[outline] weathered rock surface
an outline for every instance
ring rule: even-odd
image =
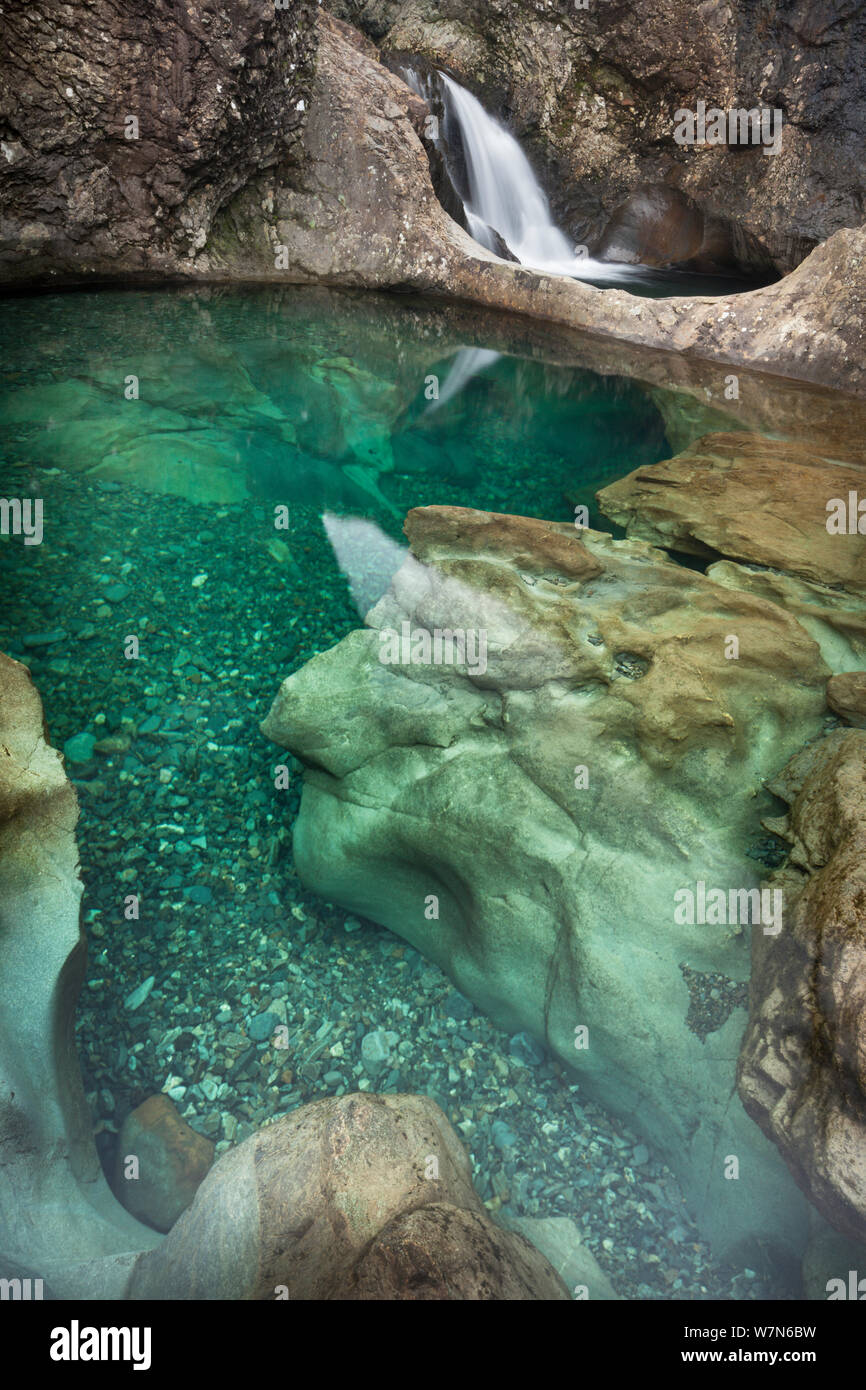
[[[269,1125],[221,1159],[203,1183],[193,1203],[157,1251],[140,1259],[129,1287],[133,1299],[478,1299],[566,1299],[568,1292],[545,1258],[521,1235],[501,1230],[491,1222],[472,1186],[468,1158],[439,1107],[426,1097],[359,1094],[317,1101]]]
[[[579,1230],[573,1221],[568,1217],[518,1218],[503,1220],[503,1225],[522,1234],[545,1255],[575,1297],[579,1299],[614,1301],[619,1297],[589,1248],[583,1243]]]
[[[754,935],[749,1024],[739,1062],[739,1091],[746,1109],[777,1144],[797,1182],[833,1226],[850,1239],[866,1240],[866,732],[839,730],[801,751],[769,786],[791,806],[787,817],[767,823],[792,844],[790,864],[775,881],[783,882],[787,907],[786,929],[775,938]]]
[[[809,580],[838,585],[856,594],[866,594],[866,516],[863,532],[838,534],[827,529],[834,514],[827,507],[836,498],[848,514],[850,493],[866,498],[866,471],[834,463],[791,441],[782,444],[757,435],[728,434],[707,436],[688,451],[653,467],[639,469],[599,492],[599,503],[605,515],[625,527],[628,534],[677,550],[702,555],[720,554],[790,572]]]
[[[828,680],[827,697],[830,708],[854,726],[860,728],[866,728],[866,671],[841,672]]]
[[[385,288],[411,288],[514,311],[651,346],[670,348],[863,393],[866,387],[866,229],[839,232],[782,281],[750,294],[711,299],[681,298],[650,300],[546,275],[498,259],[479,246],[447,216],[433,193],[426,153],[414,127],[420,124],[417,98],[334,21],[323,15],[320,20],[317,71],[304,138],[304,181],[297,190],[268,179],[252,184],[221,213],[206,254],[200,260],[202,273],[274,280],[290,278]],[[286,270],[274,269],[279,247],[284,247]]]
[[[0,64],[0,209],[0,274],[5,281],[47,276],[66,279],[109,274],[160,276],[191,272],[219,208],[261,169],[279,165],[285,178],[293,165],[308,92],[314,37],[312,0],[293,0],[290,8],[276,9],[272,0],[231,0],[217,8],[200,1],[178,7],[167,0],[129,0],[121,9],[104,0],[59,8],[48,0],[13,1],[3,8],[4,49]]]
[[[821,729],[828,671],[813,640],[782,608],[674,565],[643,544],[546,523],[439,507],[410,512],[406,527],[413,553],[367,621],[373,629],[355,632],[284,682],[263,730],[308,765],[294,848],[298,873],[313,890],[390,927],[448,971],[459,988],[510,1031],[529,1030],[580,1071],[581,1085],[655,1141],[683,1180],[703,1229],[727,1252],[758,1235],[799,1246],[804,1209],[731,1092],[744,1015],[737,1009],[702,1042],[688,1025],[689,997],[680,966],[746,980],[750,924],[683,926],[674,920],[675,894],[700,880],[726,889],[755,887],[758,874],[745,852],[759,815],[772,809],[760,782]],[[414,629],[486,632],[485,667],[382,663],[382,629],[400,633],[404,622]],[[740,1154],[741,1181],[724,1180],[724,1157]],[[740,660],[725,659],[726,637],[739,634]],[[589,1048],[579,1047],[581,1027],[589,1028]]]
[[[838,673],[854,671],[866,662],[866,606],[861,595],[800,578],[780,571],[738,564],[731,561],[720,561],[707,568],[707,576],[718,584],[751,593],[785,608],[815,640],[828,667]],[[828,683],[828,696],[834,681],[843,677],[834,675]]]
[[[114,1182],[114,1192],[131,1215],[162,1232],[167,1232],[191,1203],[197,1190],[212,1165],[215,1145],[210,1139],[194,1130],[180,1114],[168,1096],[162,1094],[149,1097],[126,1117],[118,1137]],[[134,1167],[130,1164],[131,1157],[137,1161]]]
[[[170,68],[182,96],[165,107],[170,114],[165,140],[126,142],[111,114],[118,93],[139,92],[126,45],[119,43],[117,64],[82,66],[81,98],[68,98],[72,114],[58,121],[56,107],[33,117],[40,139],[32,159],[14,127],[0,177],[12,182],[0,238],[4,279],[58,282],[116,275],[294,283],[299,281],[426,291],[642,344],[866,393],[866,230],[840,230],[781,282],[750,294],[714,299],[678,298],[654,301],[539,274],[486,253],[444,212],[433,191],[427,155],[415,128],[422,128],[423,104],[377,60],[367,40],[319,10],[314,37],[305,26],[306,6],[275,12],[258,0],[221,48],[193,39],[158,6],[135,22],[148,44],[178,54]],[[55,33],[33,6],[15,11],[15,35],[20,48],[32,36],[42,61],[40,80],[63,92],[70,81],[66,67],[80,40],[48,49],[36,32]],[[74,101],[91,102],[109,131],[102,141]],[[737,161],[757,159],[760,172],[780,164],[755,150],[737,154]],[[188,87],[189,53],[199,54],[203,78]],[[58,149],[72,141],[74,178],[67,178]],[[164,102],[160,89],[140,102],[148,112]],[[318,44],[314,78],[304,56],[313,42]],[[8,92],[16,92],[20,63],[7,76]],[[35,102],[35,79],[28,75],[25,99]],[[306,116],[300,147],[293,139],[300,116]],[[189,23],[194,30],[207,13],[194,8]],[[201,122],[195,99],[209,91]]]
[[[113,1258],[155,1244],[154,1234],[131,1218],[111,1195],[96,1153],[74,1045],[74,1009],[85,967],[85,940],[79,924],[81,891],[75,830],[79,806],[58,752],[47,743],[41,704],[26,667],[0,653],[0,1171],[0,1263],[19,1266],[48,1283],[56,1297],[72,1296],[76,1283],[68,1268],[85,1258],[105,1258],[107,1296],[116,1296],[128,1271]]]
[[[386,52],[414,54],[444,66],[504,117],[532,153],[557,212],[576,241],[593,244],[613,210],[642,183],[692,196],[705,214],[732,225],[745,244],[755,238],[783,271],[791,268],[819,240],[862,221],[862,173],[858,153],[866,134],[866,85],[859,60],[866,37],[866,22],[860,10],[838,2],[818,7],[795,4],[767,12],[739,2],[697,8],[683,0],[641,11],[639,23],[631,6],[615,3],[577,7],[569,0],[433,0],[329,0],[334,12],[364,28]],[[678,146],[672,136],[677,108],[695,110],[698,99],[724,110],[765,106],[785,111],[781,152],[769,158],[756,147]]]

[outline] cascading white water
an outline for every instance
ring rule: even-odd
[[[486,111],[478,100],[447,75],[441,74],[445,101],[461,132],[469,194],[465,206],[471,234],[491,250],[497,249],[487,229],[493,227],[520,263],[543,268],[561,268],[559,272],[569,274],[576,259],[574,247],[553,222],[547,200],[526,157],[514,137]]]
[[[521,264],[554,274],[609,283],[639,279],[646,269],[596,261],[579,252],[552,220],[549,203],[521,147],[507,129],[486,111],[475,97],[445,73],[437,72],[448,120],[458,125],[465,163],[465,190],[456,189],[463,203],[467,226],[474,239],[494,253],[499,253],[493,229]],[[432,83],[410,67],[402,71],[406,81],[422,97],[430,101]]]

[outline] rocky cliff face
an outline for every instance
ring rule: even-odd
[[[193,272],[216,211],[260,169],[278,165],[284,178],[292,175],[307,102],[313,49],[313,0],[295,0],[280,9],[270,0],[174,5],[168,0],[132,0],[119,8],[108,1],[59,7],[46,0],[13,0],[4,6],[0,91],[0,270],[6,280],[115,274],[161,276]]]
[[[115,15],[96,7],[76,15],[60,36],[36,6],[15,5],[7,14],[8,50],[0,65],[4,158],[1,162],[0,274],[7,282],[70,283],[94,277],[305,282],[419,290],[628,340],[866,393],[866,230],[839,230],[788,277],[762,290],[723,299],[677,298],[654,301],[530,271],[485,251],[451,220],[434,195],[426,149],[419,136],[426,108],[380,61],[370,41],[318,8],[312,20],[304,0],[276,11],[260,2],[222,17],[197,3],[181,22],[164,4],[144,10],[129,35]],[[778,167],[758,151],[742,151],[733,158]],[[125,139],[126,116],[138,119],[138,140]]]
[[[866,13],[843,0],[818,5],[798,0],[771,6],[716,0],[696,6],[683,0],[636,10],[622,0],[550,1],[544,6],[524,0],[331,0],[330,10],[366,30],[386,52],[416,54],[445,67],[484,98],[529,146],[556,210],[578,242],[594,242],[613,211],[639,184],[661,184],[692,197],[705,217],[734,225],[736,250],[759,261],[763,252],[783,271],[835,231],[864,221],[864,189],[860,151],[866,131],[866,81],[862,61],[866,31]],[[679,108],[695,110],[698,99],[723,109],[764,107],[784,112],[782,152],[766,158],[759,149],[713,145],[685,149],[673,141],[673,113]]]

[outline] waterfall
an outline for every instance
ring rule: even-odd
[[[521,263],[540,268],[557,269],[568,275],[576,259],[574,247],[553,222],[547,200],[524,153],[512,135],[486,111],[478,100],[447,75],[441,74],[446,108],[458,124],[462,138],[469,198],[464,202],[470,231],[476,239],[493,251],[492,239],[483,234],[492,227]]]
[[[633,280],[646,274],[646,268],[598,262],[583,255],[553,221],[549,204],[527,158],[514,136],[482,107],[478,99],[442,71],[425,78],[412,68],[403,68],[404,79],[428,104],[434,95],[441,95],[444,111],[444,140],[436,141],[452,184],[463,205],[467,228],[474,239],[489,250],[498,253],[496,233],[517,260],[527,266],[554,274],[609,283]],[[458,171],[452,147],[457,142],[463,154],[463,165]]]

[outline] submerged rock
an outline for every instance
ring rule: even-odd
[[[154,1233],[132,1219],[114,1199],[105,1180],[92,1139],[92,1123],[83,1092],[74,1043],[74,1010],[85,968],[85,939],[79,922],[81,891],[75,830],[79,807],[59,754],[47,741],[41,704],[26,667],[0,654],[0,1101],[0,1264],[11,1262],[46,1280],[57,1298],[71,1297],[81,1286],[71,1267],[84,1260],[103,1260],[99,1284],[105,1297],[117,1297],[128,1273],[128,1262],[115,1257],[155,1244]]]
[[[123,1123],[118,1140],[113,1190],[127,1210],[140,1220],[162,1232],[168,1232],[191,1202],[212,1164],[215,1146],[212,1141],[195,1131],[181,1116],[167,1095],[154,1095],[135,1108]]]
[[[352,1095],[315,1102],[269,1125],[221,1159],[202,1184],[190,1209],[182,1216],[158,1250],[139,1260],[129,1287],[132,1299],[333,1299],[566,1299],[568,1292],[545,1258],[522,1237],[493,1225],[472,1186],[467,1155],[438,1106],[426,1097]]]
[[[840,729],[800,752],[770,785],[790,806],[787,817],[774,819],[768,827],[791,843],[790,864],[771,879],[785,889],[787,928],[776,939],[754,935],[749,1027],[743,1042],[739,1065],[739,1091],[747,1110],[779,1147],[797,1181],[829,1222],[849,1239],[866,1240],[866,732]]]
[[[367,623],[284,682],[262,730],[307,764],[294,844],[296,866],[307,887],[389,927],[449,972],[457,987],[511,1033],[529,1032],[580,1072],[581,1087],[610,1109],[626,1114],[678,1172],[701,1226],[723,1254],[763,1238],[802,1249],[805,1209],[775,1156],[730,1093],[745,1015],[737,1007],[701,1039],[688,1026],[690,998],[681,967],[747,980],[750,935],[764,930],[761,921],[677,921],[677,895],[711,887],[745,892],[758,886],[756,866],[745,856],[760,814],[773,808],[760,783],[822,727],[828,670],[812,637],[776,604],[716,584],[640,543],[532,520],[430,506],[410,513],[405,527],[413,551]],[[462,630],[484,637],[484,660],[422,665],[394,653],[405,624],[411,633]],[[740,660],[725,656],[730,633],[740,637]],[[725,1177],[728,1156],[739,1157],[740,1180]]]

